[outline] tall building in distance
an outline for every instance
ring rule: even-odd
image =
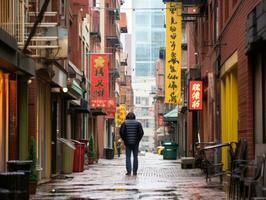
[[[159,48],[165,46],[165,33],[164,22],[165,16],[164,8],[165,6],[162,0],[135,0],[131,2],[132,10],[132,27],[135,27],[132,30],[132,70],[134,97],[134,109],[137,119],[142,123],[145,133],[140,145],[140,149],[147,150],[152,150],[154,146],[154,134],[155,130],[154,121],[154,114],[153,97],[155,93],[155,63],[159,56]]]

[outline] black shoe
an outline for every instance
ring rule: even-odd
[[[136,176],[137,174],[137,172],[133,172],[133,175]]]
[[[130,176],[131,174],[132,173],[128,172],[124,175]]]

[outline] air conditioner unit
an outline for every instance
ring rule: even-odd
[[[55,60],[53,59],[66,59],[68,55],[68,32],[66,28],[58,27],[49,27],[45,33],[44,32],[44,37],[47,37],[47,40],[45,41],[44,42],[47,47],[47,48],[42,49],[40,53],[43,58]],[[55,39],[49,40],[49,38],[57,38]]]

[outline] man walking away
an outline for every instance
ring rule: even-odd
[[[136,117],[134,113],[133,112],[129,112],[126,117],[126,118],[125,122],[121,124],[120,131],[120,136],[123,140],[126,147],[126,168],[127,172],[126,175],[131,175],[131,168],[132,170],[131,163],[131,152],[133,152],[133,158],[134,156],[133,163],[133,175],[137,175],[138,165],[138,155],[139,143],[141,140],[144,134],[142,126],[140,122],[136,121]]]

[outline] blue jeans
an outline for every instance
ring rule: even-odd
[[[132,168],[131,165],[131,152],[133,152],[133,173],[137,173],[138,167],[138,145],[131,147],[130,146],[126,146],[126,168],[128,173],[131,173]]]

